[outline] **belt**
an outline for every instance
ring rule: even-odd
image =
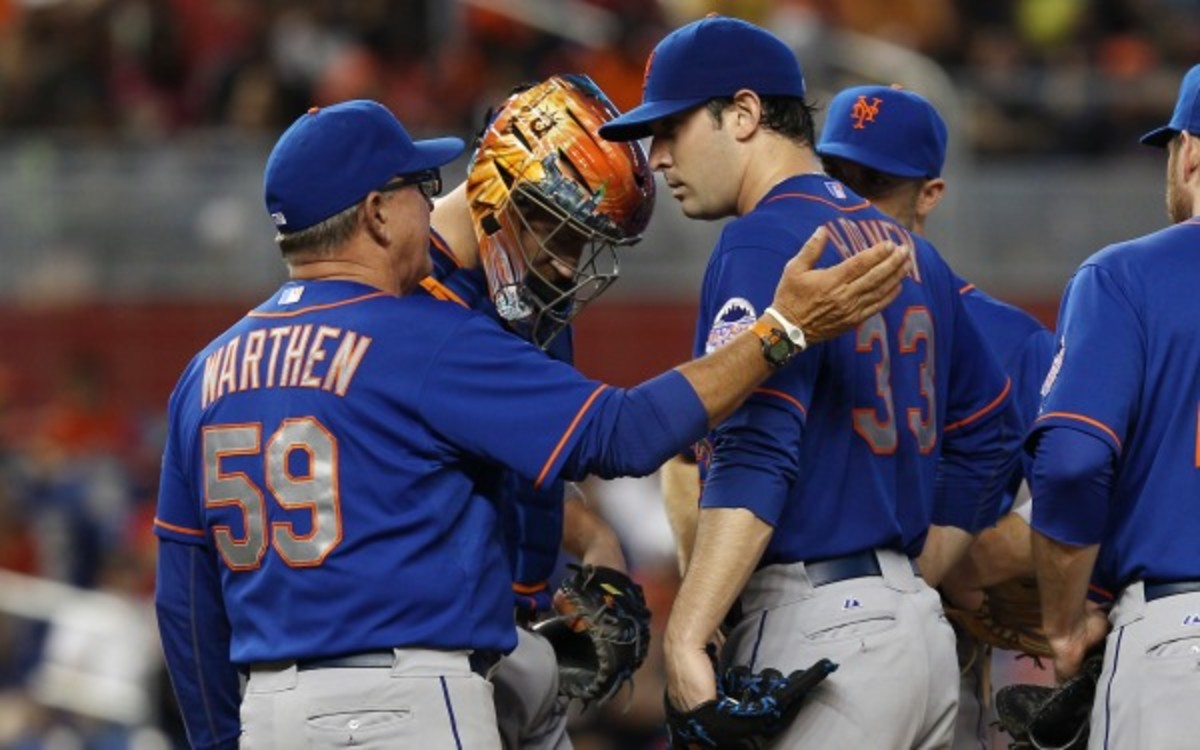
[[[1200,592],[1200,580],[1186,581],[1164,583],[1144,583],[1144,601],[1149,602],[1162,598],[1182,594]]]
[[[334,657],[298,660],[296,664],[297,671],[304,671],[318,669],[374,668],[392,668],[397,661],[393,650],[364,652]],[[475,650],[469,654],[468,659],[471,670],[477,674],[487,679],[501,658],[500,652]]]
[[[857,553],[804,563],[805,571],[813,587],[818,587],[849,579],[883,575],[874,550],[865,550]],[[921,575],[914,560],[909,559],[914,574]]]
[[[849,579],[883,575],[874,550],[866,550],[848,555],[805,563],[804,569],[813,587],[818,587]]]

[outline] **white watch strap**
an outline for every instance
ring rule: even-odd
[[[798,351],[802,351],[806,348],[807,344],[804,333],[800,327],[795,325],[773,307],[767,307],[765,313],[772,315],[783,327],[784,331],[789,339],[796,347]]]

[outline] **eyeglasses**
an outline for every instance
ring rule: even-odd
[[[379,192],[389,192],[401,189],[408,186],[416,186],[425,198],[430,199],[440,194],[442,190],[442,182],[439,168],[434,168],[416,172],[411,174],[397,176],[395,180],[379,188]]]

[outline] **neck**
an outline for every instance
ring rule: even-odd
[[[425,247],[420,253],[414,252],[396,256],[390,255],[360,232],[330,256],[288,262],[289,279],[297,280],[318,281],[335,280],[356,282],[399,297],[411,292],[428,272],[427,268],[421,265],[422,258],[428,258]],[[394,266],[401,261],[414,267],[401,269]]]
[[[430,220],[432,229],[442,236],[460,264],[466,268],[478,268],[478,242],[471,216],[466,191],[465,181],[448,194],[436,201]]]
[[[792,140],[769,132],[761,132],[752,148],[737,204],[737,215],[743,215],[754,209],[767,193],[784,180],[804,174],[823,174],[822,164],[808,144],[799,144]]]

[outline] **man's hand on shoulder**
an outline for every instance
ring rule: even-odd
[[[772,305],[802,329],[809,344],[831,339],[843,333],[882,309],[898,295],[904,277],[910,272],[911,248],[888,241],[881,242],[829,268],[819,269],[813,268],[828,243],[828,231],[820,226],[808,240],[798,254],[788,262],[778,286]]]

